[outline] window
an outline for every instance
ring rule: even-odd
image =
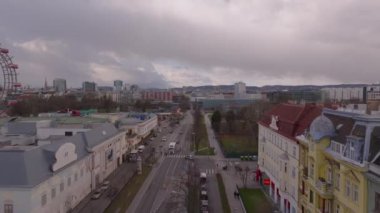
[[[295,178],[296,172],[296,168],[294,166],[292,169],[292,177]]]
[[[380,194],[376,192],[375,193],[375,207],[374,212],[380,212]]]
[[[287,163],[284,163],[284,172],[287,173]]]
[[[46,205],[47,201],[47,195],[45,194],[44,193],[41,197],[41,206],[42,206]]]
[[[334,175],[336,176],[335,179],[335,187],[338,191],[340,188],[340,173],[338,172]]]
[[[352,199],[354,202],[358,202],[359,197],[358,190],[358,185],[353,183],[352,186]]]
[[[351,184],[349,179],[346,179],[345,186],[345,195],[348,197],[350,197],[351,191]]]
[[[60,192],[64,191],[64,184],[63,181],[60,185]]]
[[[76,182],[78,178],[78,176],[76,172],[74,176],[74,181]]]
[[[68,183],[67,184],[69,188],[71,185],[71,177],[68,178]]]
[[[54,199],[56,195],[56,188],[54,187],[53,189],[52,187],[51,194],[52,199]]]
[[[13,204],[4,204],[4,213],[13,213]]]
[[[66,131],[65,134],[65,136],[72,136],[73,134],[74,133],[70,131]]]
[[[296,157],[296,148],[297,147],[293,146],[293,156]]]
[[[336,209],[335,213],[340,213],[340,208],[339,204],[336,205]]]
[[[332,182],[332,170],[330,166],[327,171],[327,182],[331,184]]]
[[[310,175],[308,176],[314,179],[314,164],[312,163],[310,165],[310,169],[309,173]]]
[[[309,202],[312,203],[313,203],[313,192],[314,191],[310,190],[309,197]]]

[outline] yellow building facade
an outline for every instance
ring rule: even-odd
[[[320,117],[315,118],[310,127],[310,129],[297,137],[300,144],[299,152],[299,194],[298,211],[302,213],[368,213],[368,201],[367,181],[368,163],[371,152],[370,148],[371,132],[376,125],[380,126],[380,122],[374,121],[368,116],[325,109]]]

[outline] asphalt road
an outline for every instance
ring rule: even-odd
[[[208,197],[209,201],[209,212],[220,213],[218,212],[223,212],[222,205],[220,199],[218,184],[216,176],[217,170],[215,165],[214,160],[208,157],[203,157],[195,159],[196,164],[199,169],[200,172],[205,172],[207,175],[207,181],[206,181]]]
[[[146,184],[150,184],[140,200],[133,202],[138,202],[137,208],[133,210],[137,212],[145,213],[158,212],[179,212],[181,208],[186,208],[185,204],[185,194],[182,189],[187,167],[189,161],[185,159],[185,155],[189,154],[189,150],[191,139],[191,135],[192,117],[190,113],[187,113],[185,118],[181,122],[181,123],[173,128],[171,127],[164,127],[161,136],[157,140],[152,142],[158,147],[155,152],[163,158],[159,165],[158,169],[150,183],[143,183]],[[174,155],[162,155],[167,152],[170,142],[175,142],[180,141],[176,145]],[[162,142],[161,139],[163,136],[167,138],[166,142]],[[173,133],[170,133],[172,129]]]

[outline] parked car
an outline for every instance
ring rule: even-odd
[[[209,204],[208,200],[201,200],[201,207],[208,207]]]
[[[104,181],[101,187],[102,190],[107,190],[109,188],[110,182],[108,181]]]
[[[204,183],[205,181],[206,183],[207,178],[207,174],[205,172],[201,172],[200,175],[200,181]]]
[[[91,199],[95,199],[93,200],[98,199],[100,198],[102,194],[102,190],[101,189],[97,189],[93,194],[91,197]]]
[[[187,155],[186,154],[185,159],[192,160],[193,160],[193,156],[191,155]]]
[[[205,182],[204,184],[201,185],[201,190],[207,190],[207,186]]]
[[[208,195],[206,190],[201,190],[200,199],[203,200],[208,200]]]

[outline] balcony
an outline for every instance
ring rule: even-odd
[[[326,198],[332,198],[333,194],[333,189],[332,184],[326,182],[325,179],[320,177],[316,182],[315,185],[316,188],[320,194],[322,196]]]

